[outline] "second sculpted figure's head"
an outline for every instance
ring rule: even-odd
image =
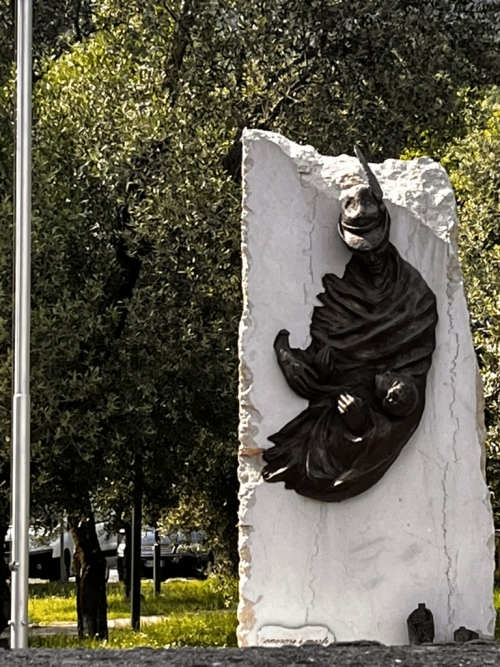
[[[355,152],[368,179],[368,184],[356,185],[344,191],[341,196],[342,209],[339,224],[339,234],[350,250],[361,252],[373,251],[380,247],[388,238],[390,225],[390,219],[383,200],[383,192],[376,178],[358,147],[354,147]]]

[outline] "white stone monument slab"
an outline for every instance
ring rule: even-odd
[[[360,169],[359,162],[350,156],[324,157],[311,147],[298,145],[277,134],[250,129],[244,133],[243,267],[244,309],[240,330],[240,566],[239,645],[275,645],[292,632],[296,641],[317,641],[317,626],[337,641],[374,640],[393,645],[408,643],[406,618],[423,601],[434,614],[437,641],[452,641],[454,630],[463,625],[486,637],[493,637],[495,618],[493,604],[494,534],[489,494],[484,478],[484,437],[482,392],[469,327],[469,319],[455,246],[457,223],[454,196],[444,169],[427,157],[410,161],[388,160],[374,167],[392,220],[391,240],[404,258],[418,269],[438,299],[437,345],[427,380],[426,407],[418,429],[383,478],[370,490],[340,503],[326,503],[302,497],[280,484],[263,482],[261,451],[273,445],[267,440],[308,405],[289,388],[276,361],[272,343],[279,329],[289,328],[291,347],[307,347],[312,313],[324,273],[342,275],[350,254],[337,235],[340,191]]]

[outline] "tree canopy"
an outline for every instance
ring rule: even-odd
[[[146,514],[153,521],[170,508],[184,507],[234,546],[236,497],[237,331],[240,311],[239,194],[240,136],[244,126],[275,130],[328,154],[351,150],[353,143],[361,144],[372,159],[395,156],[424,131],[443,142],[463,131],[464,98],[456,93],[467,86],[473,98],[477,86],[496,83],[499,76],[496,7],[465,0],[311,0],[245,0],[99,1],[93,2],[38,2],[34,99],[33,302],[33,512],[42,522],[63,512],[77,512],[84,497],[119,514],[131,505],[134,459],[141,453],[144,470]],[[1,97],[0,114],[0,312],[0,404],[7,415],[10,409],[12,184],[12,19],[7,1],[0,4],[0,66]],[[8,487],[8,448],[2,451],[4,488]],[[1,421],[2,441],[9,443],[10,426],[7,419]]]

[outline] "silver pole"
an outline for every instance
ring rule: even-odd
[[[31,217],[31,139],[32,117],[31,105],[32,87],[32,0],[17,0],[17,77],[15,206],[16,210],[14,339],[12,467],[12,514],[11,649],[23,649],[28,647],[29,500],[30,470],[30,311]]]

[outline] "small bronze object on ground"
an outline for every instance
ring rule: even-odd
[[[424,603],[419,603],[417,608],[408,617],[407,621],[409,640],[410,644],[432,643],[435,635],[434,624],[432,612],[428,609]]]
[[[269,438],[275,445],[264,451],[263,479],[268,482],[285,482],[285,487],[307,497],[330,502],[338,502],[359,494],[377,483],[395,460],[418,426],[424,409],[426,377],[435,345],[435,328],[438,320],[435,296],[417,269],[404,260],[389,239],[390,219],[379,183],[360,151],[355,150],[369,183],[352,187],[344,193],[338,229],[341,239],[353,254],[342,278],[330,273],[323,277],[324,292],[318,296],[322,305],[314,308],[310,330],[312,342],[306,350],[290,348],[288,330],[279,331],[274,343],[278,363],[288,384],[295,393],[309,401],[309,407]]]
[[[470,641],[475,640],[479,638],[479,634],[476,632],[469,629],[464,626],[460,626],[457,630],[454,631],[454,641],[460,643],[464,643]]]

